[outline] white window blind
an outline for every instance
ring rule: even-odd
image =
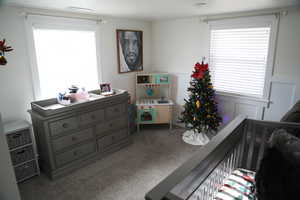
[[[214,86],[217,91],[242,95],[262,98],[264,94],[266,71],[268,63],[268,57],[270,38],[271,26],[245,27],[241,26],[240,29],[237,25],[233,28],[227,28],[223,26],[222,28],[211,28],[210,37],[210,69],[212,72],[212,78]]]

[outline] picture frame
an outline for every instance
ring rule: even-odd
[[[104,84],[100,84],[100,89],[101,95],[103,93],[107,93],[111,92],[111,88],[109,83],[102,83]]]
[[[117,48],[118,68],[118,72],[121,73],[126,73],[130,72],[143,71],[143,31],[138,30],[118,29],[116,31]]]

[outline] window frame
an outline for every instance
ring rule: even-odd
[[[77,19],[73,18],[61,17],[46,16],[38,15],[30,15],[25,18],[26,33],[27,37],[28,53],[30,61],[31,74],[33,94],[34,100],[38,100],[42,99],[38,65],[34,40],[34,28],[50,29],[63,30],[87,31],[91,31],[95,32],[96,49],[97,73],[97,81],[100,82],[102,81],[102,72],[100,56],[100,31],[99,26],[96,20]]]
[[[255,99],[262,102],[268,102],[270,97],[271,81],[275,64],[275,57],[276,53],[277,39],[279,19],[279,14],[272,14],[274,15],[253,16],[225,19],[213,20],[208,22],[209,26],[209,41],[211,40],[211,30],[221,30],[228,29],[243,28],[266,27],[270,27],[270,37],[269,42],[268,57],[266,67],[264,84],[263,93],[263,97],[255,97],[248,95],[232,93],[221,91],[216,91],[216,93],[224,96],[239,97],[250,99]],[[210,48],[210,42],[209,43],[209,52],[211,47]]]

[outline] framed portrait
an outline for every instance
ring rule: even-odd
[[[102,83],[104,84],[100,84],[100,89],[101,93],[111,92],[111,88],[109,83]]]
[[[142,71],[143,69],[143,33],[142,31],[132,30],[126,30],[116,29],[117,44],[118,66],[119,73],[124,73],[138,71]]]

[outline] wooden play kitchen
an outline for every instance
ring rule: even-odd
[[[136,94],[137,116],[137,129],[139,132],[141,124],[169,124],[171,130],[172,126],[172,110],[173,102],[171,99],[171,79],[170,74],[164,73],[138,73],[136,76]]]

